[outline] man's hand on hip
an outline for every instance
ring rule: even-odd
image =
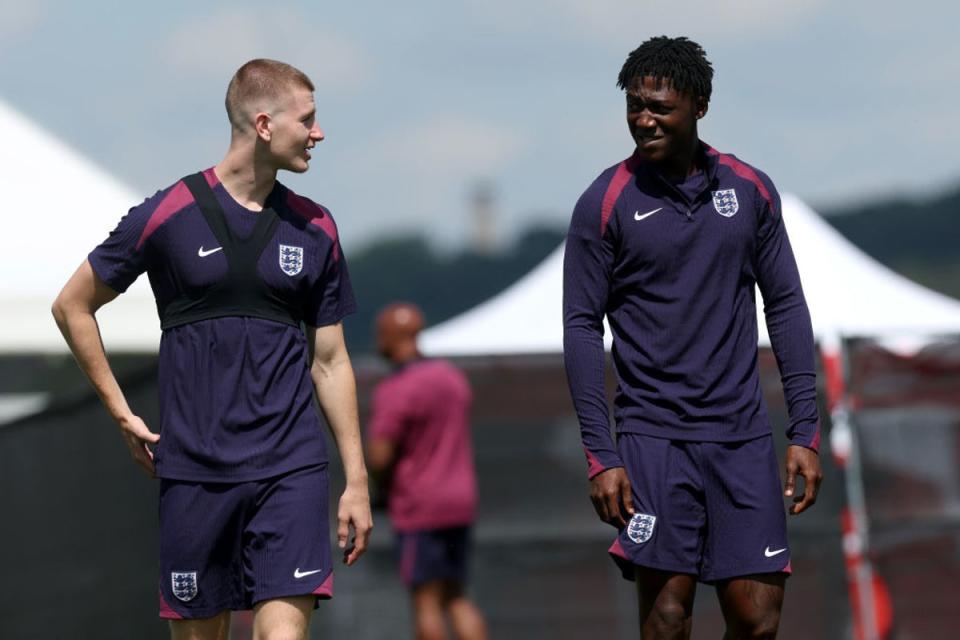
[[[154,456],[148,445],[156,445],[160,439],[160,435],[150,431],[142,419],[135,415],[131,415],[118,421],[122,436],[135,462],[151,477],[155,477]]]

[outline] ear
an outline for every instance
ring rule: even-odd
[[[259,112],[255,115],[254,122],[255,129],[257,136],[265,142],[270,142],[272,135],[272,120],[270,115],[264,112]]]
[[[698,97],[696,100],[696,118],[701,119],[705,116],[708,110],[708,104],[707,100],[702,97]]]

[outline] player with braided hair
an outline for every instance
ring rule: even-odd
[[[712,89],[713,68],[698,44],[687,38],[650,38],[629,54],[617,81],[626,94],[627,125],[636,147],[631,157],[604,171],[577,201],[568,233],[564,269],[564,351],[569,385],[580,423],[594,505],[600,518],[620,531],[609,551],[628,579],[637,581],[642,638],[684,638],[690,635],[697,582],[715,585],[727,626],[725,638],[767,638],[776,636],[787,576],[791,570],[784,506],[770,425],[759,385],[755,287],[761,290],[768,332],[780,369],[789,415],[784,494],[794,500],[789,513],[798,515],[814,503],[821,478],[813,337],[811,323],[775,186],[765,174],[729,154],[720,153],[700,140],[696,123],[706,115]],[[615,399],[616,444],[611,437],[604,383],[603,317],[610,323],[618,384]],[[796,477],[805,479],[802,493],[796,487]]]

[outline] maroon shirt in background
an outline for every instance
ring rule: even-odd
[[[405,365],[379,383],[373,394],[372,410],[368,429],[369,437],[389,440],[396,445],[397,451],[389,494],[389,512],[394,529],[402,532],[467,525],[474,521],[477,502],[477,488],[469,421],[472,393],[465,375],[449,362],[441,360],[418,360]]]

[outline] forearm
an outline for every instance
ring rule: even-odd
[[[758,280],[764,301],[765,319],[772,346],[779,368],[789,416],[788,436],[791,442],[816,450],[819,444],[819,424],[816,397],[816,379],[815,346],[810,315],[805,299],[796,263],[784,228],[781,222],[760,253]]]
[[[564,335],[564,353],[565,367],[572,399],[579,420],[582,442],[588,462],[588,477],[592,477],[609,468],[623,466],[610,433],[608,409],[604,381],[605,356],[602,335],[582,328],[568,328]]]
[[[110,367],[102,342],[97,321],[93,311],[76,304],[72,304],[58,300],[52,310],[56,322],[80,368],[90,381],[103,404],[115,421],[119,423],[130,417],[132,413],[125,397]]]
[[[603,319],[607,310],[609,293],[611,286],[617,231],[615,222],[607,223],[601,204],[606,197],[606,184],[601,181],[594,183],[581,198],[575,207],[565,246],[563,277],[564,362],[571,396],[579,421],[582,441],[588,465],[588,477],[593,478],[606,469],[623,466],[610,433],[609,413],[605,385],[605,361]]]
[[[791,443],[818,450],[819,446],[819,422],[816,385],[815,346],[809,314],[801,296],[800,303],[782,313],[768,313],[768,331],[778,364],[789,417],[787,435]]]
[[[355,377],[349,358],[345,353],[341,356],[328,362],[314,362],[311,373],[320,406],[324,413],[339,451],[348,485],[362,485],[366,488],[367,474],[360,435]]]

